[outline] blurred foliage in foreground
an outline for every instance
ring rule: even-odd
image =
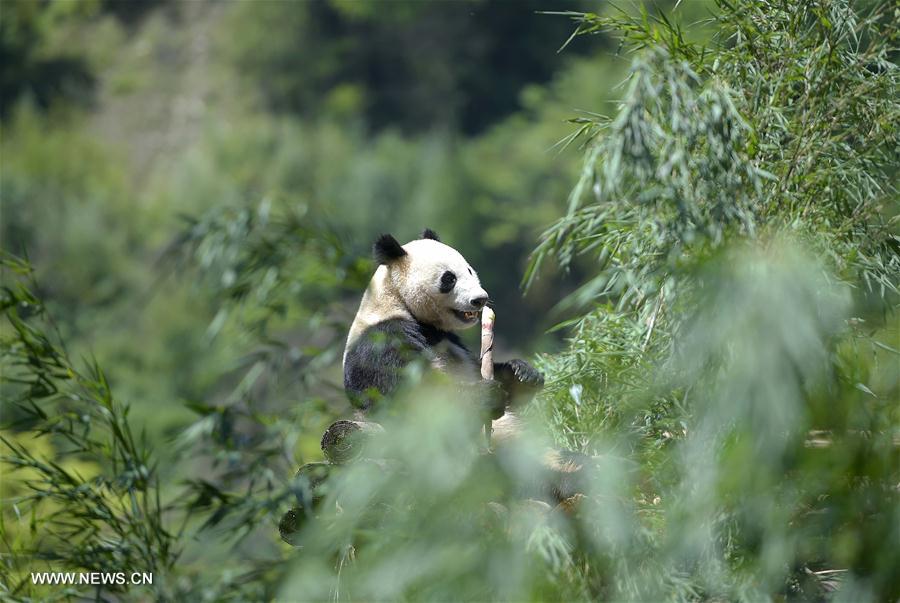
[[[331,378],[349,317],[340,296],[359,293],[370,269],[332,222],[278,197],[236,210],[213,208],[190,221],[159,261],[206,284],[202,303],[215,310],[206,332],[210,357],[225,353],[209,344],[226,335],[240,353],[202,387],[190,379],[179,391],[199,418],[169,449],[151,452],[134,436],[99,367],[81,370],[71,361],[36,295],[27,265],[9,259],[4,274],[3,374],[6,457],[24,479],[3,487],[16,512],[3,515],[3,594],[22,599],[68,593],[33,590],[26,573],[36,568],[148,569],[157,574],[150,596],[160,599],[278,599],[719,600],[795,599],[896,600],[900,595],[900,383],[897,309],[900,260],[897,217],[898,71],[899,14],[889,2],[855,10],[844,3],[722,2],[715,14],[715,38],[702,48],[662,14],[572,14],[582,34],[617,35],[634,60],[621,105],[609,119],[586,113],[570,142],[583,141],[584,162],[564,216],[545,232],[527,279],[536,287],[552,265],[573,266],[585,281],[559,308],[576,318],[559,326],[572,335],[565,351],[538,359],[548,375],[547,392],[528,412],[548,433],[529,436],[512,452],[478,456],[468,416],[439,392],[410,388],[404,412],[383,420],[389,434],[379,452],[390,464],[360,464],[333,478],[317,517],[303,524],[297,552],[275,541],[275,524],[286,507],[309,502],[309,482],[285,479],[297,465],[294,443],[301,433],[321,432],[326,408],[341,399]],[[525,460],[541,452],[544,438],[592,456],[583,482],[586,497],[574,515],[540,512],[521,501],[533,474]],[[154,459],[191,459],[189,466],[173,471]],[[224,144],[223,164],[242,167]],[[186,363],[206,349],[178,350]],[[493,502],[504,503],[508,515],[493,514]],[[304,402],[285,410],[289,396]]]

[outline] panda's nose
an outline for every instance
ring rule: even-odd
[[[486,305],[490,298],[486,296],[482,296],[470,300],[470,303],[478,309],[482,309]]]

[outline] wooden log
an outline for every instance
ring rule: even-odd
[[[340,420],[331,424],[324,433],[321,440],[321,448],[326,458],[332,463],[339,465],[351,462],[361,457],[368,441],[374,436],[385,431],[379,423],[358,421]]]
[[[298,535],[301,528],[306,518],[306,510],[301,507],[296,507],[291,509],[282,516],[278,526],[280,536],[283,541],[293,546],[300,546]]]
[[[333,472],[334,466],[326,462],[314,462],[305,464],[299,468],[294,478],[301,482],[302,493],[298,494],[297,501],[298,505],[311,508],[317,505],[324,497],[327,493],[324,485]]]
[[[295,479],[299,482],[296,505],[283,515],[278,524],[278,528],[281,539],[294,546],[300,546],[299,532],[310,520],[324,516],[340,514],[342,510],[337,498],[338,494],[337,489],[341,487],[341,473],[348,467],[325,462],[306,463],[298,469]],[[372,468],[373,471],[385,471],[390,465],[389,461],[362,458],[358,462]]]
[[[327,494],[326,482],[331,475],[334,466],[324,462],[306,463],[298,469],[295,478],[301,484],[296,496],[296,506],[292,508],[283,515],[278,524],[279,533],[282,540],[293,546],[299,546],[298,534],[304,524],[312,517],[315,510]]]

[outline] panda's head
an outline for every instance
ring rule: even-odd
[[[434,232],[428,228],[420,238],[401,246],[394,237],[388,234],[382,236],[374,243],[373,252],[376,260],[380,265],[379,270],[386,270],[386,278],[393,292],[409,312],[419,321],[446,331],[465,329],[478,323],[480,311],[489,300],[487,292],[482,288],[477,274],[461,254],[451,247],[442,243]]]

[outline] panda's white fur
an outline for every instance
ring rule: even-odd
[[[370,281],[348,335],[347,348],[367,329],[383,321],[394,318],[413,319],[445,331],[454,331],[468,328],[477,324],[479,307],[473,304],[472,300],[488,298],[488,294],[482,287],[477,274],[457,250],[439,241],[432,239],[418,239],[401,246],[406,254],[387,265],[381,264]],[[450,293],[440,293],[441,276],[447,271],[452,272],[457,280]],[[458,313],[468,312],[474,315],[470,320],[463,320]]]

